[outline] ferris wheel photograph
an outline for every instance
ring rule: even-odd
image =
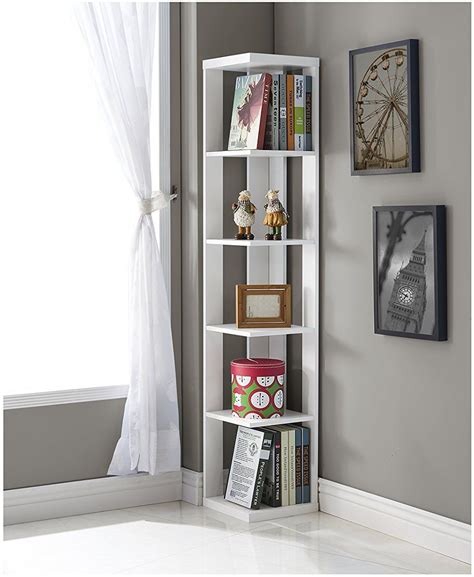
[[[419,172],[418,81],[418,46],[416,41],[410,40],[402,42],[350,51],[352,140],[352,174],[375,174],[395,172]]]

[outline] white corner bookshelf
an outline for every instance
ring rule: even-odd
[[[261,521],[318,511],[318,403],[319,235],[319,58],[266,54],[247,53],[206,60],[203,64],[203,281],[203,506],[248,522]],[[225,422],[233,426],[260,427],[278,424],[303,423],[311,428],[311,503],[274,508],[262,505],[259,510],[249,510],[224,499],[223,427]],[[313,87],[312,126],[313,150],[304,152],[264,150],[225,151],[224,124],[223,111],[223,81],[225,72],[258,73],[290,73],[294,71],[312,76]],[[223,356],[225,334],[246,338],[248,357],[272,357],[286,360],[286,336],[301,335],[302,412],[289,410],[279,419],[248,420],[233,417],[229,406],[224,406],[223,392],[225,370]],[[245,283],[250,284],[285,284],[287,280],[287,246],[300,246],[302,253],[302,324],[280,329],[238,329],[235,324],[224,324],[224,251],[226,246],[239,247],[246,252],[247,269]],[[302,183],[302,239],[287,239],[286,227],[282,230],[283,241],[266,241],[261,208],[252,231],[256,239],[240,241],[224,237],[223,214],[224,161],[229,157],[245,158],[247,173],[247,189],[253,193],[253,201],[262,204],[267,189],[279,189],[282,203],[287,203],[287,158],[301,157]]]

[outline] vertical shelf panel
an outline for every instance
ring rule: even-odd
[[[301,248],[303,252],[302,265],[302,280],[303,326],[315,327],[316,331],[302,336],[302,412],[310,411],[315,417],[313,422],[309,425],[311,429],[311,502],[318,504],[318,420],[319,348],[319,242],[314,245],[305,245]],[[303,157],[302,162],[302,212],[303,238],[314,238],[318,241],[319,237],[319,159],[317,155],[313,157]],[[312,128],[313,148],[319,151],[319,67],[303,69],[304,74],[313,76],[313,109]]]
[[[223,158],[215,157],[207,157],[204,153],[203,166],[203,310],[204,327],[208,324],[223,323],[223,246],[206,245],[206,238],[222,238],[223,232],[222,214],[223,202]],[[204,151],[222,147],[223,121],[223,72],[218,70],[205,70],[203,80],[203,100],[204,106],[203,129],[203,139]],[[203,403],[204,411],[221,409],[223,400],[223,335],[210,333],[203,329]],[[223,448],[223,423],[214,423],[203,418],[204,497],[214,497],[222,494]]]
[[[253,233],[257,239],[264,238],[266,228],[263,224],[264,215],[262,209],[264,196],[268,189],[269,158],[248,158],[246,162],[247,166],[247,188],[252,194],[252,201],[257,208],[255,224],[252,228]],[[247,284],[268,284],[269,247],[247,247]],[[262,357],[264,358],[269,356],[269,337],[264,337],[257,339],[247,339],[247,356],[250,358]]]
[[[268,284],[286,284],[287,280],[287,246],[278,246],[278,241],[276,241],[274,246],[269,247],[268,276]],[[287,208],[287,159],[283,157],[270,158],[269,161],[268,190],[270,188],[279,190],[279,198],[285,208]],[[269,337],[269,357],[286,361],[286,337]],[[283,227],[282,232],[282,238],[287,239],[287,227]],[[285,404],[286,402],[286,393],[285,395]]]

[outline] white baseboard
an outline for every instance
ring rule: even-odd
[[[471,526],[463,523],[365,492],[324,479],[319,479],[320,510],[327,513],[367,527],[437,552],[470,564],[471,552]]]
[[[202,506],[203,502],[203,473],[194,471],[189,469],[183,468],[182,471],[182,500],[188,503],[198,506]]]
[[[4,525],[8,525],[96,512],[181,500],[182,496],[182,471],[152,476],[145,474],[132,475],[123,477],[109,477],[4,491]]]

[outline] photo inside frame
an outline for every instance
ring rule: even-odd
[[[262,295],[264,294],[247,294],[246,299],[246,318],[275,318],[280,317],[281,311],[281,296],[278,294]]]
[[[403,210],[377,211],[377,272],[378,306],[377,314],[378,328],[387,331],[428,335],[435,334],[436,325],[435,308],[435,251],[433,217],[431,212]]]
[[[409,149],[408,64],[408,51],[406,45],[402,45],[365,52],[353,55],[353,134],[354,171],[389,169],[404,169],[410,166]]]

